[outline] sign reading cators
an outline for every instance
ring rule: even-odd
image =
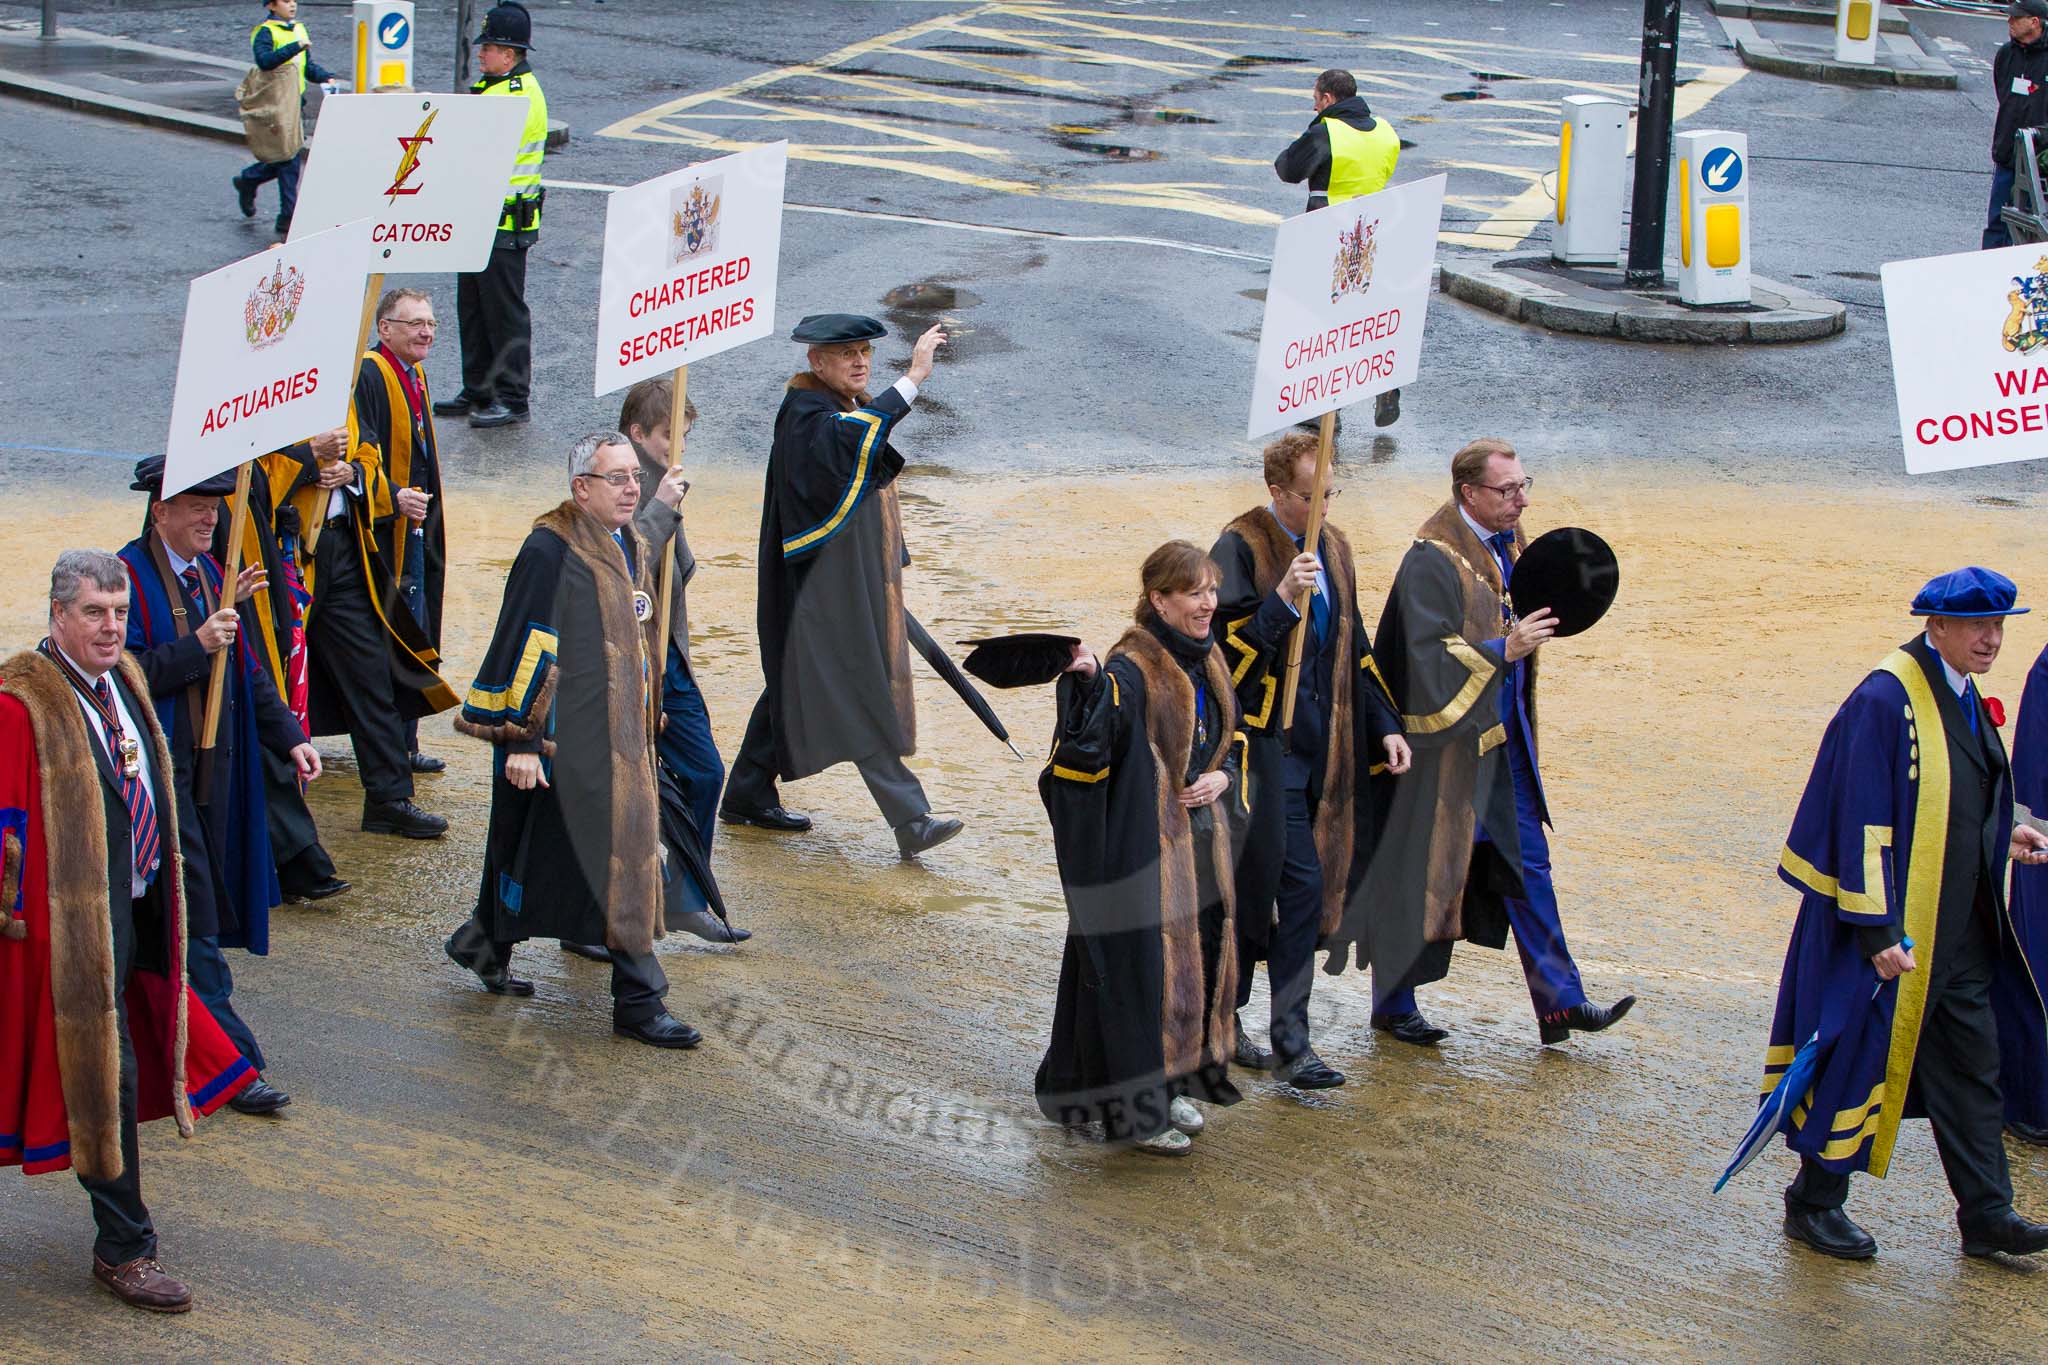
[[[1446,177],[1440,175],[1289,218],[1278,227],[1257,359],[1248,434],[1252,439],[1414,381],[1417,373]]]
[[[262,252],[191,281],[167,442],[164,492],[168,496],[247,459],[343,425],[352,392],[364,281],[372,255],[371,223],[360,221]]]
[[[1916,474],[2048,456],[2048,248],[2039,243],[1884,264],[1881,274],[1906,469]]]
[[[776,143],[690,167],[614,192],[608,199],[595,372],[596,394],[600,396],[648,376],[662,374],[772,332],[788,143]]]
[[[481,271],[488,262],[524,125],[527,103],[520,99],[464,94],[385,93],[329,97],[323,102],[292,223],[291,241],[345,222],[369,218],[373,272]]]

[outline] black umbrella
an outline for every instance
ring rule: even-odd
[[[667,764],[657,760],[660,812],[660,834],[669,854],[670,885],[664,890],[664,920],[667,928],[684,928],[677,920],[683,892],[683,876],[694,877],[705,896],[710,910],[722,922],[728,922],[727,909],[710,867],[701,833],[697,828],[680,780]]]
[[[1021,761],[1025,758],[1012,741],[1005,726],[975,686],[914,616],[906,610],[904,616],[911,644],[941,678],[946,681],[996,738],[1008,745],[1012,753]]]

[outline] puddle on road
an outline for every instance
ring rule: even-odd
[[[1223,64],[1226,68],[1238,69],[1269,65],[1309,65],[1313,59],[1293,56],[1279,56],[1260,54],[1246,54],[1227,59]]]
[[[1122,144],[1096,141],[1068,136],[1056,136],[1053,141],[1066,150],[1122,161],[1147,162],[1162,159],[1163,152]]]

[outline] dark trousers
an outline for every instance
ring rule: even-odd
[[[424,535],[416,531],[408,531],[403,536],[403,563],[399,585],[401,596],[410,614],[423,630],[428,626],[428,616],[425,595],[424,571],[425,563]],[[417,718],[409,718],[404,724],[404,743],[408,755],[419,751]]]
[[[680,780],[708,860],[716,822],[716,815],[726,771],[714,740],[703,696],[682,660],[680,650],[670,644],[663,686],[664,725],[658,743],[659,757]],[[685,911],[707,909],[708,901],[692,877],[684,890]]]
[[[238,1014],[232,1003],[233,979],[228,963],[215,938],[192,936],[187,941],[187,981],[228,1038],[259,1073],[267,1069],[261,1049],[248,1025]]]
[[[410,798],[414,791],[405,738],[405,723],[397,711],[392,680],[388,638],[371,605],[366,572],[353,528],[341,520],[325,527],[316,550],[316,600],[308,622],[309,665],[320,675],[321,686],[341,705],[366,796],[372,803],[385,804]]]
[[[734,804],[751,809],[777,805],[775,741],[768,697],[764,690],[753,711],[731,771],[727,791]],[[894,829],[929,813],[930,803],[920,783],[898,755],[884,754],[857,761],[855,765],[884,819]]]
[[[262,754],[266,824],[282,888],[289,895],[336,875],[332,860],[318,840],[317,829],[300,787],[294,766],[290,760],[263,749]]]
[[[484,271],[459,275],[457,307],[464,395],[480,407],[496,401],[515,411],[528,410],[531,384],[531,315],[524,297],[527,251],[514,247],[496,247]]]
[[[123,1173],[110,1181],[80,1177],[80,1183],[90,1198],[97,1230],[93,1254],[104,1263],[117,1266],[140,1257],[156,1255],[157,1241],[152,1221],[140,1195],[137,1131],[137,1065],[128,1023],[125,990],[136,949],[131,906],[113,906],[114,981],[119,1045],[120,1118]]]
[[[642,1023],[663,1013],[669,984],[661,964],[653,954],[625,952],[612,948],[612,987],[614,1024],[625,1025]],[[509,969],[514,944],[494,942],[474,916],[457,929],[449,942],[456,954],[481,975],[492,975]]]
[[[1958,1223],[1969,1229],[2010,1208],[2012,1189],[2004,1142],[1997,1028],[1989,997],[1995,963],[1989,948],[1989,931],[1979,923],[1960,937],[1952,963],[1935,962],[1910,1083],[1931,1121],[1940,1158],[1957,1205]],[[1799,1175],[1787,1193],[1787,1205],[1797,1211],[1816,1211],[1843,1205],[1850,1178],[1803,1157]]]
[[[237,178],[253,188],[274,179],[278,182],[280,197],[279,223],[288,223],[294,215],[300,180],[306,154],[303,149],[294,158],[280,162],[256,162],[239,172]]]
[[[1517,818],[1525,896],[1505,899],[1504,906],[1522,963],[1535,1012],[1539,1017],[1583,1004],[1586,998],[1577,968],[1566,943],[1553,885],[1547,836],[1536,803],[1538,777],[1520,730],[1510,721],[1508,748],[1516,796]]]
[[[2008,229],[2001,216],[2001,211],[2010,204],[2017,173],[2012,169],[1994,165],[1993,177],[1986,225],[1981,238],[1982,249],[1996,249],[2012,244]]]
[[[1290,783],[1286,792],[1286,830],[1280,882],[1276,900],[1276,919],[1266,956],[1270,996],[1270,1043],[1281,1060],[1290,1061],[1310,1049],[1308,1014],[1313,977],[1314,950],[1319,934],[1324,880],[1313,831],[1316,805],[1305,786]],[[1252,971],[1240,971],[1237,1006],[1241,1008],[1249,1000]]]

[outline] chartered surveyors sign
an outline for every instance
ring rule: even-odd
[[[1417,374],[1446,178],[1441,175],[1339,203],[1287,220],[1278,226],[1257,359],[1248,433],[1253,438],[1413,382]]]
[[[595,394],[601,396],[646,377],[663,374],[772,332],[788,143],[781,142],[710,161],[618,190],[608,198],[597,335]]]
[[[2048,247],[2039,243],[1884,264],[1882,279],[1896,395],[1907,471],[1916,474],[2048,456]]]
[[[323,102],[292,221],[291,241],[345,222],[369,218],[374,273],[481,271],[489,262],[529,104],[522,98],[459,94],[386,93],[333,96]]]
[[[364,282],[371,258],[370,223],[354,223],[261,252],[190,282],[168,440],[163,490],[167,496],[251,458],[343,425],[353,389]]]

